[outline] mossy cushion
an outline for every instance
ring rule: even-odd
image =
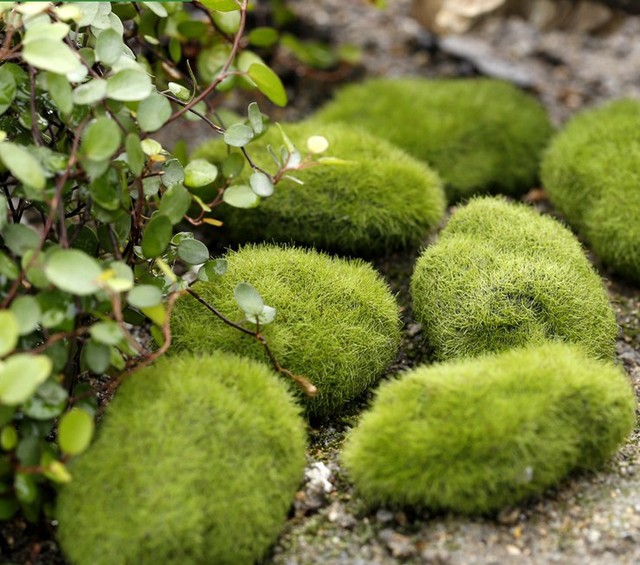
[[[265,245],[248,246],[227,255],[228,269],[225,274],[209,282],[194,284],[195,291],[231,319],[240,320],[243,316],[234,299],[234,289],[239,282],[247,281],[259,291],[266,304],[277,309],[275,321],[261,329],[278,362],[284,367],[309,379],[320,390],[316,398],[308,398],[293,384],[293,389],[304,403],[309,416],[321,418],[329,417],[376,382],[395,357],[400,338],[399,309],[387,285],[369,264],[360,261],[335,258],[314,251]],[[177,300],[172,319],[173,351],[189,351],[204,352],[219,348],[268,362],[264,349],[254,338],[224,324],[190,295]]]
[[[426,249],[417,261],[411,281],[411,290],[416,318],[423,324],[425,337],[438,360],[478,355],[551,339],[582,344],[591,355],[602,358],[612,358],[617,334],[617,324],[603,284],[585,256],[579,243],[570,231],[554,220],[524,205],[510,203],[498,198],[485,197],[473,200],[454,214],[436,244]]]
[[[589,358],[576,346],[550,343],[478,358],[420,367],[381,387],[372,407],[349,437],[343,455],[346,468],[361,495],[372,504],[410,506],[467,514],[493,513],[540,494],[573,472],[595,469],[612,454],[633,428],[635,416],[635,398],[624,373],[609,363]]]
[[[640,281],[640,161],[640,101],[634,100],[615,101],[598,109],[586,111],[573,119],[553,141],[544,157],[542,165],[542,180],[552,202],[572,226],[582,234],[597,255],[614,270],[636,281]]]
[[[153,564],[250,564],[262,558],[279,534],[300,481],[305,463],[305,429],[297,408],[283,384],[261,363],[222,353],[202,357],[187,355],[165,359],[129,377],[108,409],[96,443],[72,465],[73,481],[63,489],[58,500],[59,540],[67,557],[76,565]]]
[[[326,122],[346,122],[352,127],[362,127],[390,141],[434,168],[443,179],[449,200],[453,202],[480,192],[495,192],[518,195],[535,186],[540,156],[552,132],[552,127],[544,110],[533,98],[507,83],[490,79],[465,79],[431,80],[420,78],[375,79],[344,88],[337,93],[336,97],[315,115],[315,119]]]
[[[270,241],[302,244],[347,254],[368,255],[421,242],[428,233],[435,228],[444,215],[445,197],[439,177],[426,166],[385,141],[363,131],[341,125],[315,125],[311,123],[285,124],[284,129],[300,151],[305,155],[307,138],[313,135],[323,135],[331,143],[325,156],[337,157],[348,162],[336,165],[326,164],[292,172],[304,185],[285,179],[276,186],[275,193],[253,209],[236,209],[225,205],[219,209],[226,224],[227,233],[232,242]],[[268,143],[276,149],[283,145],[279,131],[273,126],[265,135],[248,146],[247,150],[253,160],[268,171],[275,172],[275,166],[266,149]],[[226,157],[227,146],[219,141],[212,141],[199,148],[194,155],[218,164]],[[240,176],[247,182],[252,171],[246,165]]]

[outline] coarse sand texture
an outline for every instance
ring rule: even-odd
[[[429,164],[443,178],[449,202],[454,202],[478,193],[522,194],[536,185],[540,156],[552,133],[552,127],[544,109],[534,98],[507,83],[491,79],[465,79],[431,80],[420,78],[375,79],[343,88],[315,117],[319,121],[348,123],[350,127],[362,127],[402,148],[415,157]]]
[[[415,317],[422,323],[425,338],[438,360],[473,356],[553,339],[581,344],[589,354],[599,358],[613,358],[618,325],[603,284],[572,233],[555,220],[521,204],[510,203],[500,198],[485,197],[475,199],[454,213],[435,245],[425,249],[415,265],[411,286]]]
[[[296,374],[307,377],[320,391],[315,398],[306,397],[293,383],[291,387],[305,405],[309,416],[320,418],[330,417],[376,382],[395,357],[400,339],[399,309],[387,285],[370,265],[360,260],[346,260],[332,257],[315,251],[264,245],[249,245],[227,255],[228,269],[226,273],[208,282],[196,283],[193,287],[198,294],[232,320],[239,320],[244,317],[234,298],[234,289],[239,282],[247,282],[254,286],[262,296],[266,304],[276,309],[276,317],[272,323],[261,327],[261,331],[279,364]],[[254,338],[224,324],[190,295],[177,300],[172,319],[173,351],[207,352],[217,348],[239,353],[269,363],[264,347]]]
[[[593,250],[610,268],[636,282],[640,281],[640,100],[621,100],[578,114],[556,137],[545,154],[542,165],[542,178],[544,186],[553,204],[573,227],[582,235]]]
[[[508,506],[514,506],[540,494],[574,472],[595,469],[608,459],[633,428],[635,417],[635,397],[623,371],[610,363],[588,357],[575,345],[550,343],[482,357],[419,367],[380,387],[373,405],[347,440],[343,460],[357,490],[370,504],[408,506],[467,514],[495,513]]]
[[[305,183],[301,185],[287,179],[277,184],[273,195],[263,200],[257,208],[241,209],[224,206],[219,209],[228,238],[235,242],[260,241],[293,243],[316,247],[341,253],[368,256],[412,244],[418,244],[438,225],[444,214],[446,200],[439,177],[425,165],[389,143],[366,132],[339,124],[284,124],[283,129],[302,154],[307,154],[306,141],[312,135],[323,135],[329,142],[329,148],[322,158],[336,157],[342,160],[339,164],[323,164],[290,173]],[[265,135],[246,147],[255,163],[273,173],[276,168],[266,148],[270,145],[277,150],[284,144],[277,127],[271,127]],[[222,168],[228,147],[220,141],[212,141],[199,148],[194,156],[207,159]],[[246,165],[239,177],[248,184],[252,170]]]
[[[96,442],[70,466],[74,480],[63,488],[58,501],[59,541],[67,557],[74,565],[251,564],[262,559],[279,534],[302,476],[305,460],[305,425],[283,383],[263,364],[223,353],[206,356],[186,355],[162,359],[153,366],[135,373],[122,385],[107,412]]]

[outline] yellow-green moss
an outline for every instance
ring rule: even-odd
[[[443,360],[505,350],[510,348],[552,339],[582,344],[591,355],[603,358],[612,358],[617,334],[617,324],[603,284],[585,256],[579,243],[570,231],[553,219],[539,214],[531,208],[499,199],[486,197],[473,200],[455,213],[435,244],[424,251],[416,264],[411,284],[411,290],[416,318],[423,324],[425,337],[438,359]]]
[[[260,292],[266,304],[277,309],[276,320],[261,330],[279,363],[284,367],[311,380],[319,390],[318,397],[311,399],[306,397],[292,384],[293,389],[304,402],[308,415],[323,418],[329,417],[373,384],[395,357],[400,338],[398,307],[386,284],[370,265],[359,260],[348,261],[309,250],[262,245],[248,246],[227,255],[228,271],[210,282],[194,284],[194,289],[205,299],[234,321],[244,318],[234,299],[234,289],[239,282],[248,282]],[[191,296],[186,296],[177,301],[172,318],[173,351],[190,351],[203,352],[222,349],[268,362],[264,349],[254,338],[224,324]]]
[[[429,80],[420,78],[400,79],[375,79],[344,88],[315,116],[318,121],[347,123],[352,127],[362,127],[390,141],[434,168],[443,179],[449,200],[454,201],[482,192],[498,192],[513,195],[520,194],[535,186],[540,156],[553,130],[544,110],[533,98],[507,83],[490,79]]]
[[[136,373],[123,385],[109,407],[95,444],[72,464],[73,482],[63,488],[58,501],[59,541],[69,560],[76,565],[159,564],[250,564],[262,558],[275,540],[282,526],[304,469],[305,429],[296,407],[281,381],[261,363],[222,353],[199,357],[187,355],[162,359],[156,365]]]
[[[609,363],[588,358],[577,346],[553,343],[472,359],[420,367],[381,387],[373,406],[348,439],[342,459],[360,494],[372,504],[407,505],[466,514],[491,513],[539,495],[574,471],[591,470],[602,464],[633,429],[635,417],[635,398],[623,372]]]

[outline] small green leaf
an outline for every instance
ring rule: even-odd
[[[107,79],[107,93],[108,97],[114,100],[125,101],[139,101],[143,100],[149,96],[153,90],[151,79],[144,71],[130,68],[125,68]]]
[[[260,293],[250,284],[246,282],[241,282],[236,287],[234,291],[234,296],[238,305],[247,317],[255,317],[262,313],[265,305]]]
[[[161,2],[142,2],[143,5],[149,8],[152,12],[158,16],[163,18],[168,16],[167,10],[162,4]]]
[[[184,169],[181,163],[178,159],[174,158],[166,161],[163,165],[163,173],[161,179],[162,183],[165,187],[170,188],[175,185],[184,183],[185,177]]]
[[[199,269],[198,276],[198,280],[207,281],[214,280],[216,276],[220,276],[224,275],[227,270],[228,263],[226,259],[217,259],[208,261]]]
[[[128,294],[127,299],[130,305],[136,308],[149,308],[161,304],[162,300],[162,292],[157,286],[142,284],[134,287]]]
[[[96,322],[90,329],[90,335],[96,342],[108,345],[117,345],[124,337],[122,330],[116,322],[112,321]]]
[[[50,378],[40,385],[35,394],[23,405],[22,409],[27,416],[36,420],[49,420],[57,417],[63,412],[67,405],[68,395],[67,391],[59,384]]]
[[[157,214],[152,217],[144,231],[141,246],[143,255],[148,258],[153,258],[162,254],[168,246],[172,236],[172,224],[170,219],[164,214]]]
[[[159,212],[167,216],[174,225],[180,222],[188,210],[192,200],[191,195],[182,185],[177,184],[165,191],[160,201]]]
[[[269,177],[265,174],[259,171],[252,174],[250,178],[250,185],[252,189],[258,196],[263,197],[267,197],[271,196],[274,192],[274,187],[273,183]]]
[[[66,115],[71,113],[73,107],[71,86],[68,80],[65,76],[52,72],[48,72],[46,75],[46,87],[51,97],[61,113]]]
[[[178,83],[173,82],[169,82],[167,86],[172,94],[177,98],[182,101],[186,102],[190,100],[192,96],[191,92],[187,88],[183,86]]]
[[[256,102],[251,102],[248,107],[248,116],[251,127],[256,135],[262,133],[264,127],[262,115]]]
[[[232,206],[238,208],[252,208],[258,205],[260,201],[260,197],[248,186],[244,185],[233,185],[226,189],[223,195],[223,201]]]
[[[134,176],[139,176],[144,168],[145,162],[145,155],[142,149],[139,137],[133,133],[129,133],[126,138],[125,145],[127,157],[127,162]]]
[[[86,128],[83,133],[80,150],[89,160],[96,161],[102,161],[111,157],[120,146],[121,138],[121,133],[119,128],[115,121],[105,116],[103,116],[92,121]]]
[[[73,103],[81,105],[91,105],[102,100],[106,97],[107,89],[107,84],[105,79],[95,78],[77,87],[73,92]]]
[[[50,358],[44,355],[16,354],[6,359],[0,370],[0,400],[2,404],[13,406],[21,404],[28,400],[34,393],[38,387],[42,383],[49,377],[52,367],[52,362]]]
[[[23,295],[15,299],[11,304],[10,309],[17,319],[20,335],[27,335],[37,328],[41,315],[41,310],[38,302],[35,297],[28,295]]]
[[[262,312],[257,316],[257,320],[260,324],[265,325],[272,323],[276,316],[276,309],[270,306],[265,305]]]
[[[241,13],[238,9],[233,11],[216,11],[212,12],[212,18],[218,29],[229,36],[235,35],[239,28],[241,21]]]
[[[0,447],[5,451],[10,451],[14,449],[17,445],[18,441],[18,434],[16,430],[13,426],[9,425],[4,427],[0,433]]]
[[[8,310],[0,310],[0,357],[4,356],[14,350],[17,344],[20,334],[19,330],[20,328],[18,319],[12,311]]]
[[[225,132],[223,137],[226,144],[235,147],[244,147],[254,138],[254,132],[250,127],[243,124],[232,124]]]
[[[239,4],[234,0],[202,0],[202,4],[211,12],[214,11],[218,11],[222,12],[239,10]]]
[[[12,104],[16,94],[17,88],[14,76],[9,70],[9,69],[3,66],[4,67],[0,67],[0,115],[4,113]]]
[[[23,256],[28,252],[36,249],[40,243],[40,237],[34,229],[24,224],[9,224],[4,229],[2,234],[6,245],[16,256]]]
[[[287,96],[283,85],[279,77],[268,67],[261,64],[255,63],[249,67],[248,72],[249,77],[254,81],[260,91],[271,101],[278,106],[286,106],[287,102]]]
[[[17,498],[22,504],[29,504],[34,502],[38,495],[38,488],[35,481],[34,475],[25,473],[16,473],[14,480],[14,491]]]
[[[40,69],[64,75],[75,72],[82,68],[82,64],[80,60],[68,46],[61,41],[47,38],[43,38],[34,40],[25,45],[22,54],[25,61],[29,64]]]
[[[269,27],[258,27],[253,29],[252,29],[248,36],[249,43],[254,46],[259,47],[269,47],[277,42],[279,35],[276,29]]]
[[[241,172],[243,168],[245,163],[245,159],[241,154],[237,153],[230,153],[225,159],[222,163],[222,172],[223,176],[227,179],[232,179],[237,177]]]
[[[115,29],[108,29],[101,32],[98,36],[96,42],[95,50],[98,60],[107,65],[112,65],[123,55],[123,41],[121,36]]]
[[[212,183],[218,177],[218,168],[204,159],[194,159],[184,169],[185,176],[184,185],[190,188],[197,188]]]
[[[55,483],[60,484],[65,484],[70,483],[72,479],[71,475],[64,464],[61,461],[55,460],[48,464],[43,472],[43,475]]]
[[[87,449],[91,442],[94,432],[94,419],[89,413],[82,409],[74,408],[63,415],[59,422],[58,431],[58,444],[63,453],[70,455],[78,455]]]
[[[166,122],[172,114],[171,104],[166,97],[154,91],[151,95],[146,98],[139,104],[137,112],[137,120],[143,132],[153,132],[161,128]]]
[[[94,374],[103,374],[107,371],[111,364],[111,347],[98,342],[93,339],[87,339],[83,348],[81,358],[83,367],[88,367]]]
[[[93,294],[100,288],[97,283],[102,273],[102,269],[96,260],[80,250],[72,249],[57,249],[49,255],[45,268],[45,273],[50,282],[62,291],[82,296]]]
[[[6,253],[0,251],[0,274],[6,277],[10,280],[16,280],[20,274],[20,270],[17,265],[12,259],[8,257]]]
[[[22,146],[7,141],[0,143],[0,158],[12,175],[21,182],[38,190],[44,189],[46,182],[44,171],[39,161],[26,149]]]
[[[181,242],[177,249],[178,256],[187,263],[195,265],[203,263],[209,259],[209,251],[206,245],[200,241],[195,239],[186,239]]]

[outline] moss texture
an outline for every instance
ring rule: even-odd
[[[576,346],[551,343],[479,358],[420,367],[381,387],[373,406],[349,437],[343,455],[343,460],[358,490],[371,503],[415,506],[466,514],[492,513],[540,494],[572,472],[595,469],[611,455],[633,428],[635,417],[635,398],[623,372],[609,363],[589,358]]]
[[[276,320],[271,324],[263,327],[262,332],[279,363],[296,374],[304,375],[317,386],[319,393],[314,399],[306,398],[292,383],[292,388],[304,402],[309,416],[319,418],[329,417],[373,384],[395,357],[400,338],[399,309],[386,284],[371,266],[361,261],[333,258],[315,251],[264,245],[248,246],[227,255],[228,271],[213,281],[194,285],[195,291],[233,320],[242,319],[242,314],[234,300],[234,288],[241,281],[249,282],[260,292],[266,304],[277,309]],[[264,349],[256,340],[222,323],[191,296],[186,296],[177,301],[172,318],[173,350],[203,352],[219,348],[268,362]]]
[[[411,283],[411,290],[416,318],[423,324],[425,337],[438,360],[489,353],[552,339],[582,344],[591,355],[602,358],[612,358],[617,334],[617,324],[604,287],[573,234],[552,218],[541,215],[527,206],[509,203],[499,198],[484,197],[473,200],[454,214],[435,245],[426,249],[416,263]]]
[[[553,141],[545,155],[542,165],[542,176],[545,187],[553,203],[573,227],[581,233],[599,257],[614,270],[636,281],[640,281],[640,168],[640,101],[634,100],[615,101],[598,109],[586,111],[573,119]]]
[[[282,528],[304,468],[305,430],[298,410],[282,383],[263,364],[220,352],[207,357],[183,356],[164,359],[132,376],[119,390],[114,402],[110,405],[96,443],[72,465],[73,481],[61,491],[58,504],[59,540],[68,558],[77,565],[158,564],[250,564],[263,557]]]
[[[295,172],[294,176],[305,182],[302,186],[286,179],[277,186],[274,195],[266,199],[255,209],[240,210],[225,206],[221,209],[228,228],[229,237],[234,241],[270,241],[302,244],[354,255],[368,255],[421,242],[428,233],[437,226],[444,214],[445,198],[440,178],[426,166],[392,145],[365,132],[338,124],[328,125],[303,123],[286,125],[284,129],[302,153],[306,152],[306,139],[312,135],[324,135],[331,144],[326,155],[348,160],[349,164],[332,165],[326,164]],[[252,158],[266,170],[274,171],[274,163],[265,148],[269,144],[278,149],[283,143],[277,128],[272,126],[266,134],[247,148]],[[227,146],[217,140],[201,146],[194,154],[219,164],[226,155]],[[241,176],[247,181],[252,170],[246,166]]]
[[[362,127],[394,143],[415,157],[426,162],[436,170],[444,180],[448,199],[453,202],[480,192],[498,192],[513,195],[522,193],[533,187],[536,181],[540,156],[552,132],[552,127],[544,110],[533,98],[507,83],[490,79],[429,80],[418,78],[376,79],[342,89],[315,117],[323,122],[346,122],[353,126]]]

